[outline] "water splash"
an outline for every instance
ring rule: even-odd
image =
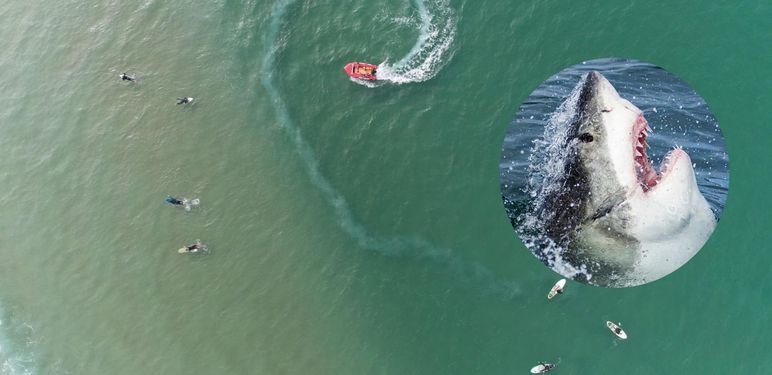
[[[415,236],[401,236],[386,238],[378,237],[369,233],[365,226],[356,220],[346,200],[330,183],[322,173],[318,162],[311,148],[303,137],[300,129],[296,127],[290,116],[286,104],[273,82],[275,73],[275,60],[282,47],[280,40],[280,32],[284,15],[295,0],[281,0],[274,8],[265,42],[267,49],[264,54],[260,73],[262,84],[268,94],[277,116],[277,124],[286,132],[305,166],[311,182],[318,189],[333,209],[339,226],[362,248],[386,255],[408,255],[420,258],[429,258],[438,263],[444,264],[462,279],[472,279],[484,284],[488,293],[510,298],[520,293],[519,287],[512,282],[498,280],[493,273],[481,265],[468,262],[452,253],[450,249],[438,247],[422,238]]]
[[[33,345],[32,336],[34,332],[31,326],[25,323],[20,324],[13,320],[11,316],[0,305],[0,375],[32,375],[37,373],[36,367],[36,358],[32,349]]]
[[[389,64],[388,60],[382,63],[378,67],[377,75],[378,81],[352,80],[367,87],[378,87],[384,82],[400,84],[425,81],[434,77],[452,58],[453,51],[451,47],[454,40],[456,27],[456,17],[447,0],[431,0],[427,2],[423,0],[415,0],[416,6],[420,20],[419,35],[415,44],[407,54],[394,64]]]
[[[568,132],[570,123],[575,119],[581,89],[585,77],[577,84],[564,102],[560,105],[550,117],[544,128],[543,138],[534,140],[532,149],[528,159],[529,163],[526,193],[531,199],[529,207],[518,219],[519,224],[517,230],[527,247],[546,265],[560,274],[573,279],[582,278],[590,281],[592,277],[585,264],[574,266],[562,256],[564,250],[562,246],[551,239],[542,231],[553,212],[546,209],[549,204],[546,200],[560,190],[564,189],[565,167],[568,159],[575,150],[571,147],[567,147],[569,136]]]

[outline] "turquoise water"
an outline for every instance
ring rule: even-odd
[[[11,2],[0,4],[0,103],[0,187],[0,372],[7,374],[452,374],[525,372],[539,360],[559,362],[556,374],[763,372],[772,365],[765,351],[769,286],[764,282],[769,221],[764,211],[767,189],[770,67],[770,6],[765,3],[684,2],[653,8],[646,2],[606,2],[593,7],[561,2],[530,3],[449,1],[408,2],[213,1],[194,5],[177,1]],[[544,296],[557,275],[540,264],[513,234],[500,200],[498,166],[502,139],[521,102],[548,76],[580,61],[611,56],[635,58],[664,67],[700,93],[720,122],[731,160],[732,189],[715,233],[704,249],[680,271],[648,285],[617,291],[570,283],[566,294],[548,304]],[[400,65],[395,80],[375,88],[348,81],[341,66],[353,60]],[[201,207],[188,213],[162,203],[166,194],[202,199]],[[199,257],[178,256],[176,249],[198,238],[207,243],[212,253]],[[622,322],[631,339],[618,344],[602,324],[606,318]],[[427,56],[440,56],[407,79],[399,75],[428,60]],[[174,98],[185,95],[197,98],[192,106],[174,106]],[[139,76],[129,85],[116,78],[124,70]],[[440,40],[427,38],[435,26]]]

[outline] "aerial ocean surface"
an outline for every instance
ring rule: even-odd
[[[772,4],[763,1],[725,2],[679,1],[656,7],[645,1],[586,4],[557,1],[384,0],[379,2],[286,0],[140,1],[5,1],[0,5],[0,281],[0,375],[91,374],[524,374],[539,361],[558,363],[555,374],[770,373],[772,366],[769,311],[772,305],[769,204],[772,65]],[[515,235],[502,205],[499,176],[502,141],[520,105],[542,82],[570,65],[605,57],[631,58],[659,66],[683,80],[704,99],[722,130],[732,179],[717,228],[705,247],[685,266],[661,280],[634,288],[610,289],[569,282],[565,293],[548,303],[544,295],[560,276],[542,265]],[[341,68],[351,60],[382,64],[383,81],[365,85],[350,80]],[[167,195],[201,199],[201,205],[189,212],[163,203]],[[197,256],[177,254],[177,249],[200,238],[211,251]],[[620,343],[605,327],[604,320],[620,321],[631,339]],[[191,105],[174,105],[182,95],[196,98]],[[137,75],[136,82],[121,82],[122,71]]]

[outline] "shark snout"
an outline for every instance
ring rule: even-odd
[[[598,100],[601,111],[606,112],[610,112],[616,107],[615,104],[620,98],[618,93],[608,80],[599,71],[590,71],[585,78],[585,90]]]

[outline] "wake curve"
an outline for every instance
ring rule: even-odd
[[[364,226],[355,219],[346,200],[330,183],[321,172],[318,162],[312,150],[290,117],[287,107],[278,90],[274,85],[275,61],[281,47],[278,42],[283,18],[289,8],[296,0],[284,0],[277,3],[273,11],[265,41],[267,48],[262,63],[260,74],[262,84],[269,96],[275,110],[279,126],[286,131],[292,143],[305,166],[312,184],[319,189],[327,202],[333,207],[339,226],[362,248],[387,255],[409,255],[421,258],[429,258],[439,263],[444,263],[455,272],[484,282],[488,286],[487,291],[492,294],[501,295],[510,298],[519,293],[518,286],[513,283],[496,280],[492,273],[481,265],[468,263],[456,256],[448,249],[438,247],[420,237],[403,237],[381,238],[371,235]],[[411,249],[418,251],[407,251]]]
[[[451,48],[455,36],[456,24],[456,17],[447,0],[414,0],[419,15],[420,21],[419,35],[415,44],[407,54],[394,64],[389,64],[387,60],[379,65],[377,76],[379,81],[352,80],[355,82],[370,87],[377,87],[383,82],[389,82],[395,84],[400,84],[425,81],[434,77],[450,60],[453,52]]]

